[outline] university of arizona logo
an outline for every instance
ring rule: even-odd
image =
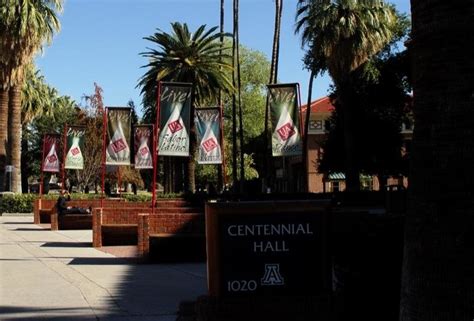
[[[112,143],[112,147],[114,152],[117,153],[123,150],[127,147],[123,139],[124,138],[121,138],[113,142]]]
[[[78,147],[74,147],[76,148],[71,149],[71,153],[74,157],[75,156],[80,153],[80,149]]]
[[[296,132],[291,124],[289,122],[285,124],[278,129],[277,130],[278,133],[281,139],[281,140],[285,141],[287,140],[296,133]]]
[[[182,129],[184,127],[180,124],[179,120],[175,120],[177,121],[174,121],[168,124],[168,126],[169,128],[172,133],[173,134],[178,131]]]
[[[148,150],[147,146],[143,147],[139,150],[140,153],[143,157],[147,155],[148,154]]]
[[[261,280],[261,286],[278,285],[284,285],[284,278],[281,276],[280,271],[280,265],[278,264],[265,264],[265,272],[263,277]]]
[[[48,156],[47,159],[50,163],[54,163],[57,159],[56,155],[53,154],[53,155]]]
[[[214,138],[211,137],[202,143],[202,145],[206,152],[208,153],[217,147],[217,144]]]

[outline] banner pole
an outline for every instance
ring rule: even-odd
[[[309,192],[309,182],[308,151],[308,134],[306,130],[309,126],[309,124],[303,124],[302,112],[301,105],[301,96],[300,85],[301,84],[297,83],[298,104],[299,104],[298,108],[298,112],[300,120],[299,128],[303,143],[303,152],[302,159],[303,163],[304,187],[304,192]],[[306,112],[310,113],[311,106],[308,104]]]
[[[227,173],[225,163],[226,165],[225,150],[225,142],[224,138],[223,121],[223,107],[221,104],[219,109],[220,117],[220,136],[222,156],[222,165],[221,163],[223,178],[223,184],[224,190],[227,185]]]
[[[103,207],[104,196],[105,176],[105,172],[106,164],[105,166],[106,160],[106,143],[107,123],[107,108],[105,108],[103,114],[103,136],[102,157],[102,165],[101,190],[102,190],[101,197],[101,201],[100,203],[102,209]]]
[[[156,179],[158,162],[159,142],[160,123],[161,91],[161,81],[159,81],[157,87],[157,91],[156,114],[156,125],[154,129],[153,146],[154,151],[153,156],[154,154],[153,163],[153,172],[152,193],[152,214],[154,214],[154,209],[156,205]],[[156,133],[155,131],[156,128]]]
[[[41,172],[40,177],[39,194],[40,200],[42,199],[43,189],[43,178],[44,180],[43,173],[44,166],[45,150],[45,145],[46,135],[47,134],[43,135],[43,145],[42,156],[40,174]],[[41,206],[40,207],[41,209]]]
[[[67,134],[68,126],[66,123],[64,128],[63,147],[63,160],[61,169],[62,183],[62,189],[64,190],[66,189],[65,178],[65,165],[67,149]]]

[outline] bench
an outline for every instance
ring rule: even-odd
[[[57,199],[36,199],[33,204],[34,224],[51,223],[51,217],[52,209],[56,207]],[[140,207],[147,208],[151,207],[150,202],[129,202],[123,199],[104,199],[102,202],[104,208],[134,207]],[[184,207],[189,205],[189,203],[182,199],[158,199],[156,202],[156,208]],[[94,199],[92,200],[72,200],[68,202],[68,206],[73,206],[85,208],[92,207],[101,207],[101,199]]]
[[[50,217],[51,221],[51,231],[64,230],[75,230],[92,229],[92,214],[75,214],[71,213],[59,215],[55,206],[51,211]]]
[[[110,245],[134,245],[138,244],[138,213],[144,213],[151,212],[151,208],[139,207],[122,207],[120,208],[94,208],[92,215],[93,247],[100,247]]]
[[[205,226],[204,213],[196,211],[192,212],[172,213],[138,214],[138,253],[140,257],[148,259],[157,259],[161,260],[165,259],[172,260],[180,259],[195,260],[201,260],[205,258]]]
[[[57,213],[56,206],[57,200],[36,199],[34,203],[33,209],[34,219],[34,224],[52,223],[51,215],[54,213],[58,214]],[[144,207],[142,208],[150,207],[150,202],[128,202],[122,199],[116,200],[104,199],[103,202],[104,207],[112,208],[123,207]],[[101,199],[85,200],[77,200],[73,199],[73,200],[67,202],[67,206],[86,208],[93,207],[91,208],[100,207],[101,203]],[[56,230],[61,229],[61,224],[55,226]],[[88,229],[92,229],[92,223],[88,223]],[[66,215],[76,215],[76,214],[68,214]],[[77,214],[78,216],[83,214]]]

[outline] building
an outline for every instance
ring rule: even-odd
[[[310,117],[308,137],[308,172],[309,192],[315,193],[334,192],[343,191],[345,188],[345,177],[344,173],[333,173],[327,174],[319,172],[318,165],[323,153],[323,144],[326,138],[329,124],[329,119],[335,108],[332,104],[329,97],[322,97],[312,102],[310,106]],[[403,142],[401,153],[406,156],[410,149],[413,131],[413,123],[403,123],[401,131]],[[362,189],[371,190],[380,190],[380,185],[377,176],[369,176],[361,175],[361,181]],[[394,185],[408,187],[408,177],[389,177],[386,182],[387,186]],[[302,114],[306,115],[307,105],[302,105],[301,110]]]

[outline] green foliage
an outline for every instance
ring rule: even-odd
[[[374,78],[368,77],[361,71],[353,74],[354,80],[351,95],[351,106],[354,110],[354,120],[357,124],[357,131],[353,134],[353,139],[356,146],[356,153],[353,155],[361,172],[368,174],[383,175],[408,175],[407,155],[404,159],[401,154],[402,140],[400,132],[402,122],[408,119],[410,111],[410,98],[408,94],[410,90],[409,77],[410,64],[405,51],[386,59],[380,58],[372,61],[371,68],[377,70],[378,77]],[[321,172],[335,172],[344,171],[344,156],[343,119],[338,107],[338,93],[337,89],[332,93],[332,98],[336,106],[336,110],[330,121],[331,125],[327,140],[324,145],[324,154],[319,167]]]
[[[29,213],[33,212],[33,202],[38,196],[34,194],[13,194],[11,195],[3,195],[0,199],[0,213]]]

